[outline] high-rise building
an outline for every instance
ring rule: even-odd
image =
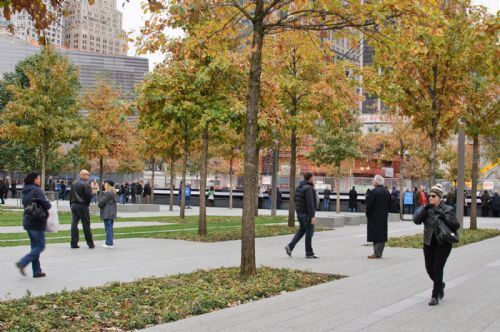
[[[54,45],[60,46],[64,46],[64,18],[61,14],[49,27],[38,34],[35,28],[33,21],[26,11],[14,14],[11,16],[10,20],[7,20],[0,10],[0,28],[7,30],[12,30],[14,35],[16,38],[32,42],[38,42],[40,36],[44,36],[48,42]],[[12,26],[12,29],[8,28]],[[50,11],[50,4],[49,9]]]
[[[116,9],[117,5],[116,0],[98,0],[91,5],[86,1],[71,1],[67,9],[68,16],[65,19],[65,27],[64,34],[66,46],[72,49],[105,54],[120,55],[125,55],[127,51],[126,46],[126,36],[125,32],[122,28],[122,13]]]

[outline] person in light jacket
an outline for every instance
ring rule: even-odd
[[[444,222],[452,231],[456,232],[461,227],[451,206],[447,205],[442,200],[444,189],[439,183],[430,189],[429,204],[419,207],[415,212],[413,219],[415,224],[424,224],[424,244],[423,248],[424,254],[426,271],[433,282],[433,287],[431,299],[428,305],[433,306],[439,304],[439,299],[443,299],[445,284],[443,281],[443,271],[448,257],[452,249],[452,243],[442,243],[436,238],[439,230],[438,226],[440,222]]]
[[[104,188],[105,190],[98,204],[100,211],[100,216],[104,223],[106,235],[106,240],[102,247],[110,249],[114,248],[113,235],[113,224],[117,214],[117,196],[114,187],[114,182],[110,180],[106,180],[104,184]]]

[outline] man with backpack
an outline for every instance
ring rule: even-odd
[[[309,172],[304,174],[304,180],[300,182],[299,187],[296,189],[295,198],[297,218],[299,222],[300,226],[291,242],[285,247],[286,254],[291,257],[291,254],[295,246],[304,235],[306,236],[305,240],[306,258],[310,258],[315,259],[320,257],[315,255],[312,246],[312,237],[314,233],[314,227],[316,224],[315,211],[316,213],[316,195],[314,187],[313,174]]]

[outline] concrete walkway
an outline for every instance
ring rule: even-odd
[[[432,308],[427,305],[432,285],[425,272],[422,251],[415,249],[386,248],[383,260],[367,260],[371,248],[365,246],[366,225],[339,228],[334,231],[316,233],[313,240],[315,251],[321,258],[317,260],[304,260],[304,241],[297,246],[292,258],[286,256],[282,247],[292,238],[288,236],[256,239],[257,264],[348,275],[348,278],[224,310],[155,327],[151,331],[422,331],[500,331],[500,237],[453,250],[445,271],[446,297],[439,306]],[[55,292],[105,284],[114,281],[131,281],[141,277],[167,275],[199,269],[226,266],[238,266],[240,262],[240,241],[213,243],[199,243],[171,240],[139,239],[116,240],[116,248],[112,250],[102,249],[98,240],[96,249],[92,250],[83,247],[72,251],[66,244],[49,244],[41,258],[42,268],[47,274],[47,278],[37,279],[20,276],[13,263],[29,250],[27,246],[0,248],[0,296],[1,300],[23,297],[29,290],[34,296]],[[389,223],[389,232],[394,236],[420,232],[422,228],[406,221]],[[500,219],[479,218],[479,227],[500,228]]]

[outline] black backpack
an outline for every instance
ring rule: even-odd
[[[32,201],[32,202],[25,207],[24,212],[25,214],[30,217],[31,221],[37,223],[44,223],[48,218],[48,212],[34,197]]]

